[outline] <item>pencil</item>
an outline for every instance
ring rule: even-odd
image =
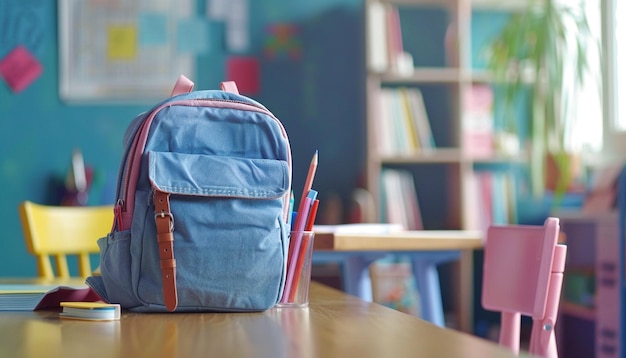
[[[291,230],[301,231],[305,229],[303,227],[299,229],[297,227],[298,221],[302,214],[304,214],[305,202],[306,197],[308,196],[312,188],[312,184],[314,179],[317,167],[318,161],[318,151],[316,150],[312,158],[307,175],[303,189],[301,199],[299,203],[298,209],[296,213],[296,218],[291,224]],[[288,253],[288,260],[292,260],[291,259],[294,253],[292,247],[294,246],[290,243]],[[304,224],[306,224],[306,214],[302,219]]]
[[[305,226],[305,231],[312,231],[317,212],[319,204],[319,199],[315,199],[312,203],[307,222]]]
[[[312,158],[309,168],[307,176],[305,182],[301,197],[300,204],[298,211],[302,211],[305,199],[312,187],[312,185],[315,175],[318,163],[318,150],[316,150]]]

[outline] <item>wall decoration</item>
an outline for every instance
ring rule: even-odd
[[[265,53],[266,57],[272,59],[283,58],[296,59],[300,58],[302,50],[300,40],[298,37],[299,31],[298,27],[292,24],[281,23],[278,23],[267,26],[268,37],[265,43]]]
[[[194,75],[194,54],[208,49],[208,34],[198,32],[207,31],[208,26],[194,26],[189,38],[203,42],[190,48],[187,41],[183,42],[177,32],[186,24],[194,23],[194,0],[160,0],[139,2],[132,0],[105,1],[99,0],[59,0],[59,17],[60,95],[63,100],[71,102],[127,102],[150,101],[169,95],[172,84],[180,74]]]
[[[195,18],[183,19],[178,23],[177,33],[176,31],[178,45],[177,50],[181,53],[204,54],[209,51],[209,22],[201,17],[193,17]]]
[[[22,91],[36,79],[43,71],[42,65],[39,62],[24,46],[18,46],[0,61],[0,75],[12,90],[17,93]]]
[[[260,85],[259,62],[255,57],[247,56],[233,56],[227,59],[226,68],[226,80],[235,81],[240,93],[248,95],[258,94]]]
[[[250,18],[249,20],[250,7],[249,0],[206,0],[206,15],[211,21],[225,22],[225,37],[224,42],[227,50],[234,53],[244,53],[249,49],[250,43],[249,28]]]

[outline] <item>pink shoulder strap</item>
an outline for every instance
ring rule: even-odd
[[[194,87],[194,82],[189,79],[183,75],[181,75],[176,82],[176,83],[171,93],[171,97],[181,94],[188,93],[192,91]]]
[[[233,81],[225,81],[221,83],[221,90],[237,94],[239,94],[239,92],[235,82]]]

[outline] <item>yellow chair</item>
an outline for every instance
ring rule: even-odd
[[[46,279],[60,278],[65,279],[70,278],[67,259],[67,255],[75,255],[78,259],[78,272],[80,277],[88,277],[91,273],[90,254],[98,253],[97,239],[105,236],[111,229],[114,217],[113,212],[113,206],[85,206],[81,207],[59,206],[50,206],[38,204],[28,201],[24,201],[18,206],[26,245],[29,252],[37,257],[38,273],[39,277]],[[54,258],[57,271],[55,276],[50,258]]]

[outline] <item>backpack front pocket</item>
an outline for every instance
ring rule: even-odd
[[[284,283],[288,230],[283,219],[283,200],[289,185],[289,170],[286,162],[278,160],[258,159],[164,152],[149,152],[149,179],[153,188],[170,194],[170,207],[174,225],[174,256],[176,263],[179,310],[211,309],[216,310],[263,310],[271,307],[278,301]],[[147,303],[158,304],[163,301],[160,283],[161,278],[158,257],[158,246],[153,229],[144,231],[139,287],[139,296]]]

